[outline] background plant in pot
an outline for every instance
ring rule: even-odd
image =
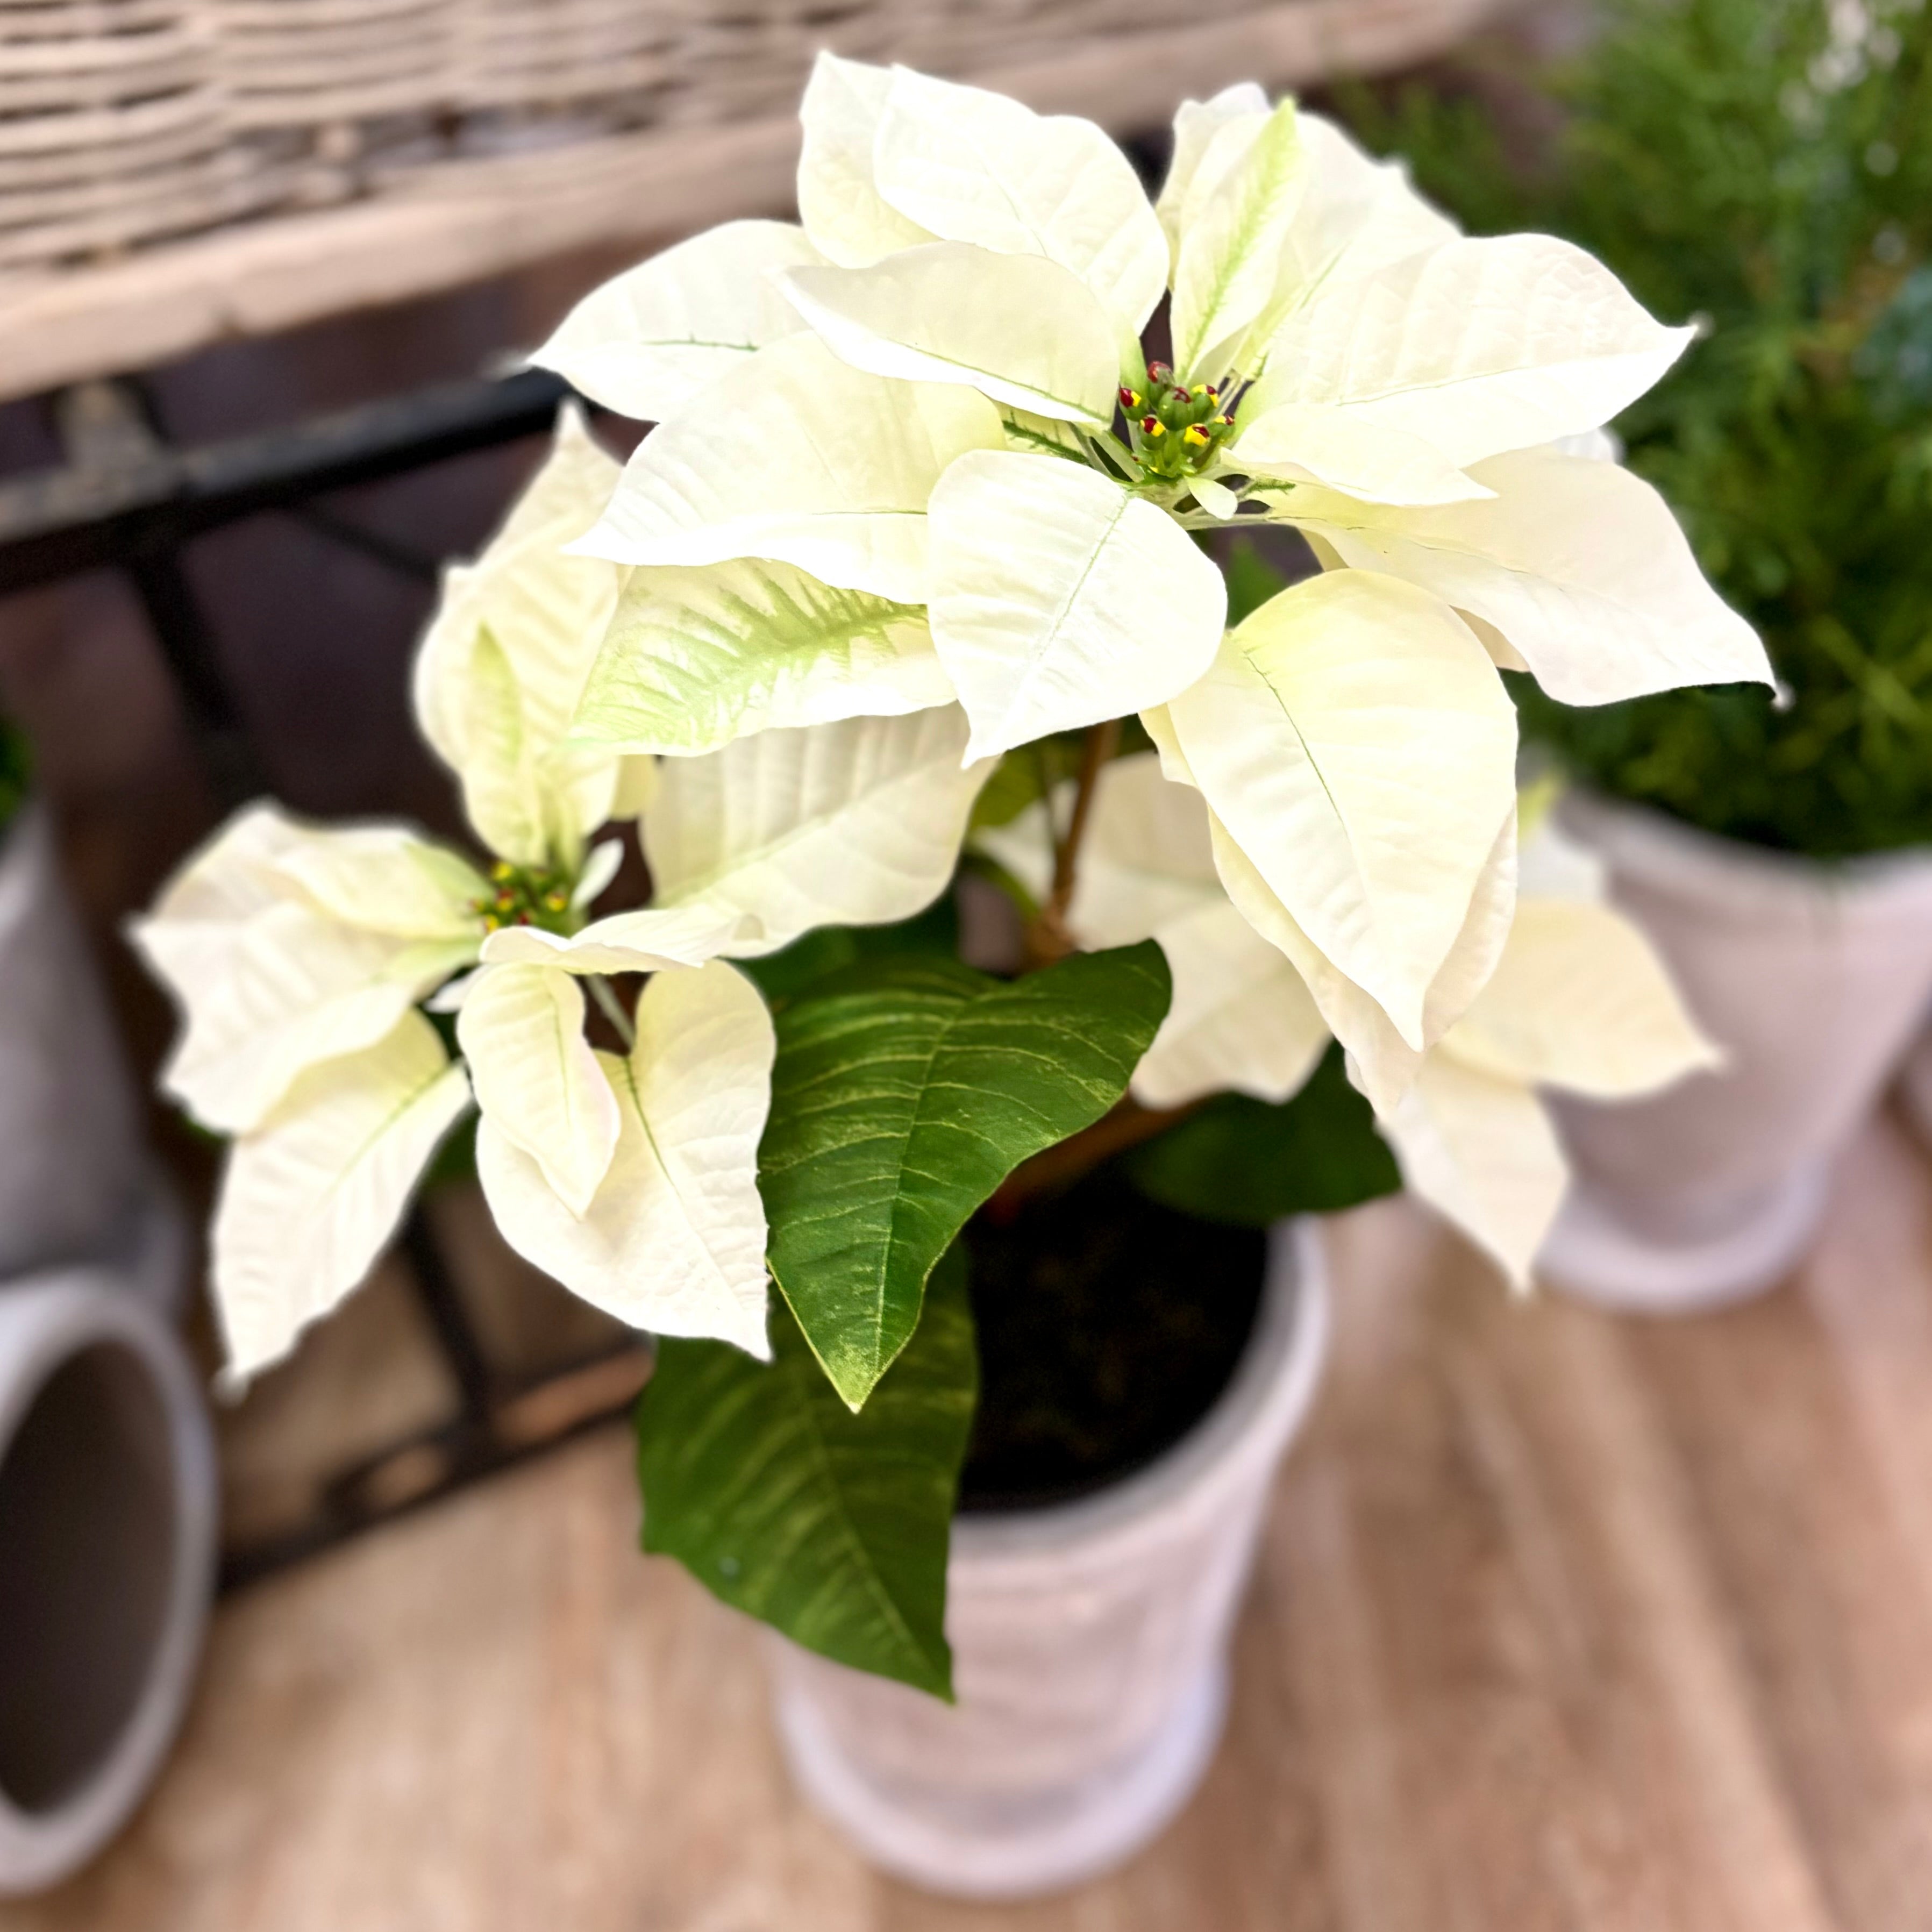
[[[805,99],[800,224],[734,222],[666,252],[590,296],[538,356],[608,407],[659,422],[620,473],[567,413],[550,459],[478,564],[452,572],[417,668],[418,719],[458,778],[483,857],[388,825],[322,829],[254,806],[187,864],[139,935],[188,1014],[168,1087],[234,1142],[215,1223],[216,1288],[237,1374],[271,1361],[361,1277],[440,1139],[475,1101],[482,1187],[506,1238],[571,1288],[664,1339],[638,1421],[646,1544],[783,1633],[781,1714],[806,1786],[876,1854],[940,1884],[1024,1890],[1121,1855],[1184,1798],[1215,1738],[1226,1628],[1273,1466],[1310,1390],[1322,1339],[1318,1255],[1307,1234],[1228,1232],[1388,1187],[1395,1166],[1522,1276],[1563,1183],[1535,1084],[1641,1091],[1708,1057],[1648,953],[1546,830],[1523,861],[1553,911],[1519,908],[1515,721],[1498,661],[1588,698],[1766,673],[1756,639],[1710,592],[1654,493],[1612,464],[1564,450],[1654,380],[1684,346],[1580,250],[1541,237],[1471,242],[1328,124],[1246,87],[1183,109],[1159,202],[1100,130],[971,88],[824,58]],[[1003,977],[962,963],[945,896],[969,842],[1024,905],[1024,970]],[[1244,522],[1301,530],[1330,568],[1244,610],[1196,538]],[[1652,566],[1616,626],[1538,578],[1605,528],[1648,550]],[[952,1532],[982,1372],[974,1316],[986,1336],[979,1493],[1098,1492]],[[1471,532],[1452,586],[1403,534],[1452,507]],[[1165,1360],[1090,1313],[1108,1303],[1172,1324]],[[1112,1374],[1135,1392],[1187,1379],[1186,1403],[1107,1402]],[[603,824],[638,820],[646,897]],[[1362,529],[1388,533],[1372,563],[1342,563]],[[1158,310],[1171,362],[1142,351]]]
[[[216,1474],[202,1396],[169,1321],[185,1282],[185,1245],[181,1215],[149,1168],[136,1096],[86,941],[63,887],[50,814],[32,794],[26,741],[0,718],[0,1897],[40,1888],[65,1876],[100,1846],[137,1804],[170,1741],[193,1678],[212,1581]]]
[[[1550,1255],[1575,1283],[1623,1300],[1674,1304],[1748,1291],[1778,1278],[1802,1249],[1822,1199],[1825,1167],[1871,1106],[1932,996],[1932,15],[1916,4],[1784,0],[1622,0],[1574,66],[1543,76],[1564,112],[1559,132],[1529,167],[1510,164],[1486,107],[1413,94],[1372,120],[1373,134],[1412,154],[1425,184],[1481,227],[1544,226],[1593,249],[1656,309],[1702,317],[1706,340],[1618,420],[1629,464],[1671,500],[1712,580],[1762,635],[1784,686],[1670,692],[1588,710],[1566,710],[1523,682],[1524,723],[1595,789],[1570,820],[1606,856],[1617,896],[1652,932],[1700,1018],[1730,1053],[1726,1070],[1618,1116],[1565,1109],[1582,1182]]]

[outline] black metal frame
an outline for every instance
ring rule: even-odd
[[[568,386],[543,371],[528,370],[500,380],[451,382],[197,450],[172,448],[163,436],[145,391],[130,379],[86,384],[56,397],[52,410],[68,462],[64,468],[0,484],[0,596],[106,567],[128,578],[171,674],[218,801],[227,808],[266,790],[263,768],[223,668],[212,631],[182,565],[185,546],[208,532],[263,512],[283,512],[400,574],[433,582],[440,563],[338,514],[315,497],[547,431]],[[357,1462],[325,1483],[320,1510],[308,1524],[224,1556],[222,1586],[236,1588],[623,1414],[647,1373],[648,1349],[628,1342],[537,1378],[512,1382],[494,1367],[420,1202],[398,1238],[422,1309],[460,1400],[453,1418]]]

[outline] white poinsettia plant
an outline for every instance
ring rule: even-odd
[[[1232,1094],[1268,1118],[1312,1101],[1318,1064],[1346,1060],[1320,1103],[1373,1150],[1370,1109],[1411,1183],[1524,1281],[1564,1182],[1537,1088],[1641,1094],[1712,1060],[1640,937],[1606,906],[1588,862],[1519,809],[1510,669],[1573,704],[1771,675],[1756,638],[1705,584],[1666,506],[1614,460],[1604,428],[1685,349],[1587,254],[1547,236],[1470,239],[1328,122],[1245,86],[1182,108],[1158,200],[1101,129],[967,86],[821,56],[805,97],[797,223],[734,221],[668,250],[587,296],[535,358],[604,408],[658,424],[620,470],[567,411],[550,460],[477,564],[450,572],[415,681],[419,724],[459,782],[477,850],[463,853],[395,826],[316,828],[256,806],[188,862],[136,935],[188,1016],[167,1088],[232,1146],[215,1222],[215,1288],[236,1372],[272,1363],[367,1272],[439,1143],[474,1103],[477,1174],[505,1238],[560,1282],[664,1341],[640,1420],[647,1546],[676,1552],[715,1591],[828,1654],[945,1694],[945,1541],[975,1385],[956,1236],[1019,1165],[1114,1112],[1178,1136]],[[964,859],[1006,884],[1028,916],[1024,973],[1000,977],[962,965],[934,916]],[[1320,568],[1231,624],[1217,532],[1295,530]],[[613,909],[622,832],[634,820],[650,890]]]

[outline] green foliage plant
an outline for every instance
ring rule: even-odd
[[[1526,727],[1595,784],[1720,834],[1784,850],[1830,858],[1932,842],[1932,10],[1907,0],[1611,0],[1600,38],[1568,63],[1532,75],[1564,110],[1558,130],[1528,157],[1509,148],[1480,94],[1407,88],[1390,101],[1359,98],[1351,106],[1371,143],[1403,152],[1423,188],[1478,232],[1535,226],[1573,238],[1608,262],[1654,314],[1698,319],[1702,337],[1675,370],[1618,419],[1628,466],[1655,484],[1678,513],[1707,574],[1762,636],[1784,688],[1778,697],[1748,686],[1678,690],[1592,709],[1562,708],[1519,680]]]

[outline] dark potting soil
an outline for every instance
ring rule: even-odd
[[[1102,1167],[1061,1195],[1030,1204],[1004,1226],[982,1214],[966,1230],[982,1374],[980,1404],[962,1478],[960,1509],[983,1512],[1042,1506],[1090,1494],[1150,1462],[1186,1436],[1228,1384],[1256,1322],[1265,1269],[1266,1235],[1261,1231],[1206,1222],[1148,1201],[1114,1168]]]

